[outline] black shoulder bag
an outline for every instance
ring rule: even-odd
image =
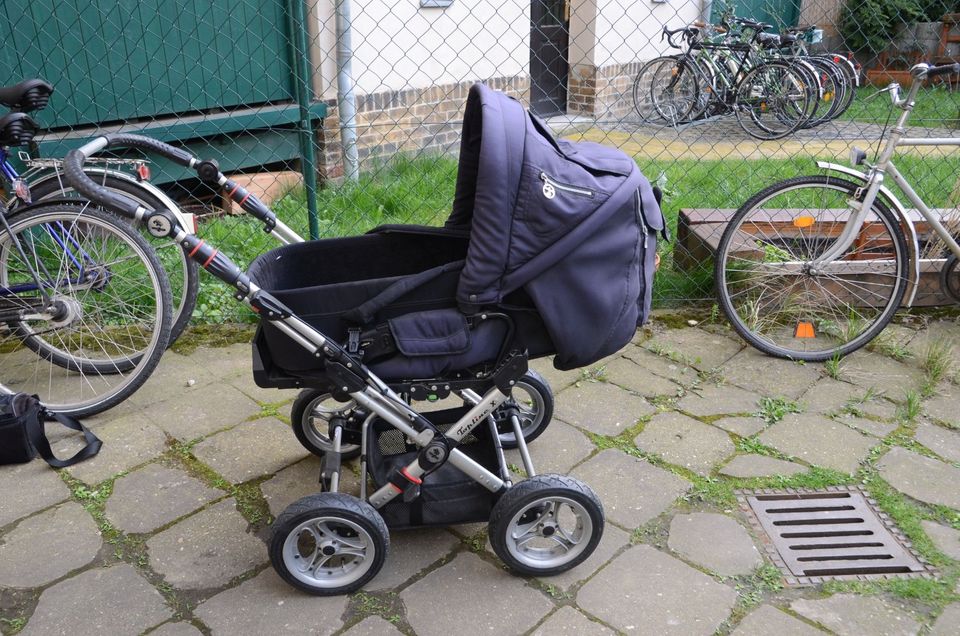
[[[77,420],[69,416],[48,411],[42,406],[36,396],[22,393],[0,396],[0,465],[30,462],[38,454],[51,466],[57,468],[67,467],[94,456],[98,453],[102,445],[102,441]],[[83,433],[86,441],[86,446],[69,459],[61,460],[54,456],[44,430],[44,421],[56,420],[66,427]]]

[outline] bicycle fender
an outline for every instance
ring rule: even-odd
[[[920,270],[920,251],[918,238],[914,223],[907,210],[893,193],[886,186],[881,185],[877,195],[883,197],[884,202],[900,217],[902,225],[906,231],[910,262],[909,288],[905,294],[902,306],[912,307],[919,284]],[[817,166],[823,169],[839,173],[855,181],[866,184],[868,176],[863,172],[844,165],[823,161],[816,161]]]
[[[194,224],[188,222],[177,204],[166,194],[155,185],[148,181],[140,181],[131,175],[118,171],[107,170],[107,169],[85,166],[84,170],[88,173],[103,174],[109,173],[112,176],[129,182],[141,187],[162,202],[165,207],[176,217],[179,224],[185,231],[194,227]],[[58,174],[62,177],[62,173],[58,173],[54,172],[36,180],[32,183],[37,184],[45,182],[49,180],[58,180]]]

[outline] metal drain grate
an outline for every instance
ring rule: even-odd
[[[859,488],[832,488],[824,491],[788,490],[742,491],[738,493],[742,510],[750,516],[751,524],[770,539],[766,543],[767,553],[784,574],[787,583],[795,585],[812,584],[832,579],[913,578],[932,575],[932,571],[911,548],[908,540]]]

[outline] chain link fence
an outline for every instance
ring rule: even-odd
[[[616,146],[631,156],[665,194],[663,207],[675,240],[663,244],[655,301],[661,307],[711,301],[713,251],[730,213],[761,188],[786,177],[824,172],[816,160],[845,164],[854,145],[872,155],[893,120],[890,100],[876,91],[893,80],[907,85],[912,63],[960,61],[960,5],[952,0],[319,0],[4,0],[0,85],[40,76],[57,88],[48,108],[32,114],[43,129],[29,149],[31,156],[59,157],[100,131],[135,132],[184,146],[204,158],[216,158],[223,171],[269,201],[283,221],[308,238],[360,233],[382,223],[443,224],[453,201],[462,113],[469,87],[478,80],[518,98],[562,137]],[[153,162],[149,181],[197,216],[199,234],[216,243],[243,265],[278,243],[216,190],[169,163]],[[797,115],[777,116],[767,102],[745,107],[751,94],[743,79],[762,60],[778,59],[794,64],[814,58],[834,60],[810,65],[815,77],[802,76],[796,85],[820,84]],[[946,214],[960,202],[956,149],[924,147],[904,151],[900,166],[926,201]],[[912,124],[914,135],[949,136],[960,126],[960,100],[956,75],[922,89]],[[215,281],[203,281],[195,322],[246,321],[245,313]],[[710,73],[681,81],[665,56],[694,55]],[[934,281],[923,303],[943,302]]]

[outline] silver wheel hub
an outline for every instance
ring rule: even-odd
[[[313,587],[327,588],[346,586],[360,579],[371,568],[376,556],[377,548],[370,534],[360,525],[350,520],[334,516],[326,516],[307,520],[295,527],[286,537],[282,551],[282,557],[287,570],[297,579]]]
[[[585,550],[593,535],[594,525],[585,507],[575,500],[566,497],[556,496],[537,500],[517,512],[513,517],[508,527],[506,546],[511,555],[526,565],[540,569],[547,569],[561,566],[575,559]]]

